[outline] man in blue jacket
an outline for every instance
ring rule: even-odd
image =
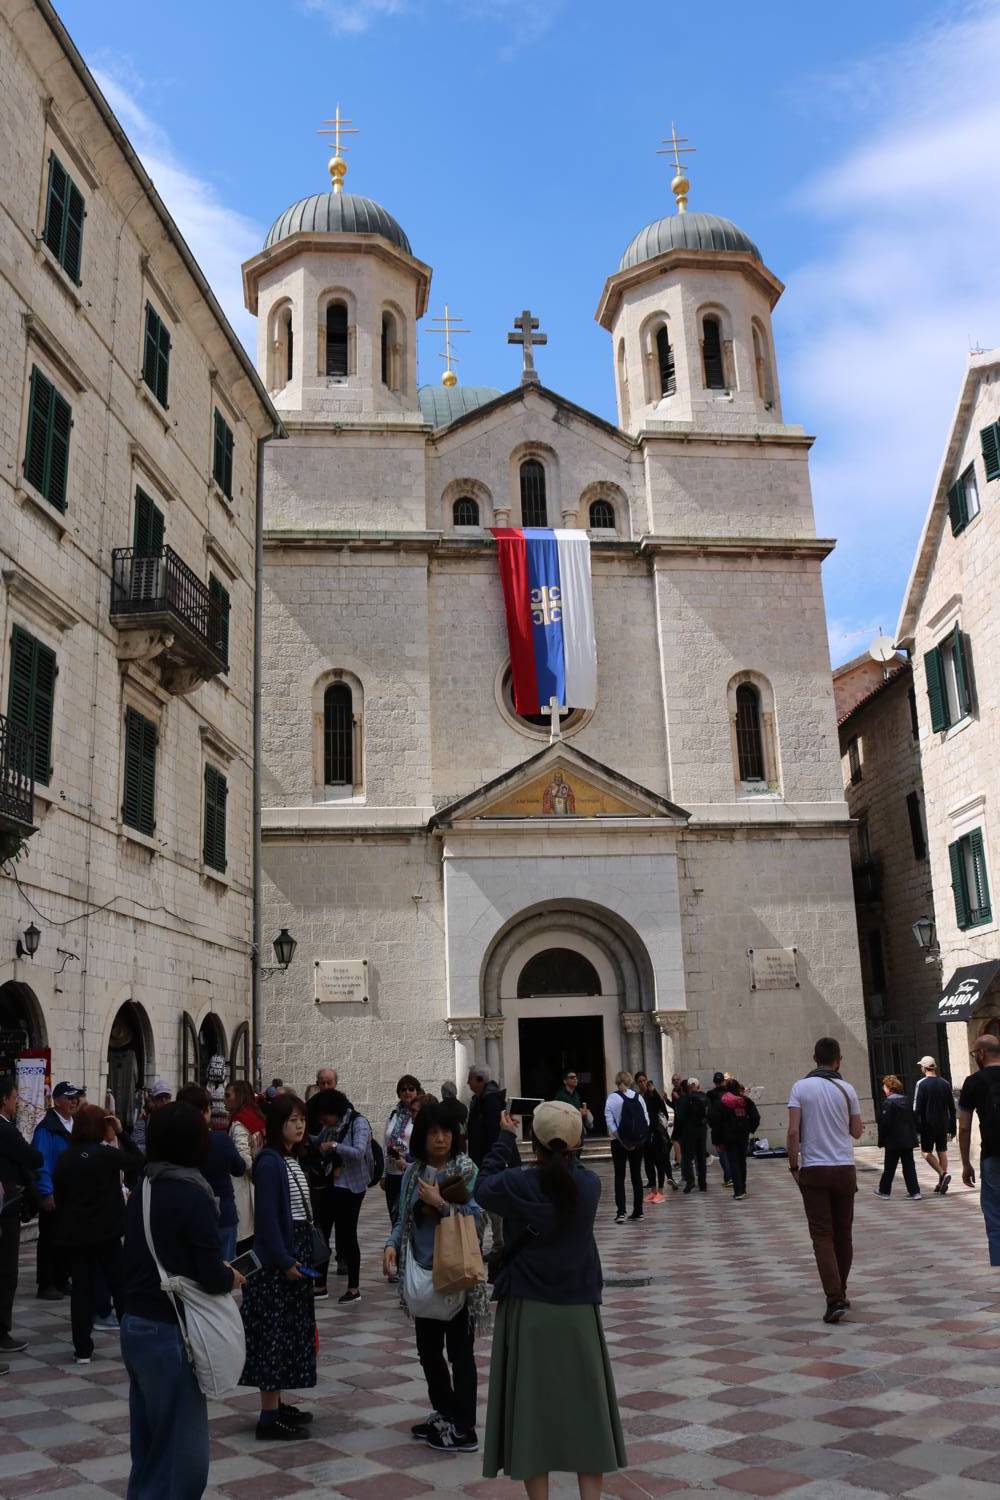
[[[57,1084],[52,1093],[52,1105],[34,1132],[32,1145],[43,1156],[43,1164],[37,1175],[37,1189],[40,1202],[40,1211],[36,1258],[38,1297],[44,1300],[60,1300],[66,1295],[68,1272],[65,1254],[55,1243],[56,1218],[53,1188],[53,1173],[58,1159],[70,1144],[74,1116],[80,1104],[85,1098],[85,1090],[65,1081]]]

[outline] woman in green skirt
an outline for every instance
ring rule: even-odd
[[[602,1269],[593,1231],[601,1190],[599,1178],[580,1164],[577,1155],[583,1132],[581,1112],[565,1102],[545,1102],[536,1111],[531,1122],[536,1165],[525,1170],[508,1170],[518,1165],[517,1124],[505,1111],[499,1138],[482,1163],[474,1195],[481,1206],[504,1219],[504,1261],[494,1284],[498,1308],[493,1341],[486,1426],[484,1476],[495,1477],[501,1472],[524,1483],[529,1500],[547,1500],[550,1472],[576,1472],[581,1500],[599,1500],[604,1473],[626,1467],[627,1461],[610,1363],[601,1323]]]

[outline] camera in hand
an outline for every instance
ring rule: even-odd
[[[508,1111],[514,1118],[530,1118],[543,1101],[541,1098],[516,1097],[511,1100],[508,1106]]]
[[[248,1250],[227,1263],[244,1277],[249,1277],[261,1269],[261,1262],[254,1250]]]

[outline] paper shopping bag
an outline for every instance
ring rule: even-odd
[[[452,1215],[441,1220],[435,1232],[433,1264],[433,1284],[436,1291],[446,1294],[468,1290],[485,1279],[485,1271],[473,1215]]]

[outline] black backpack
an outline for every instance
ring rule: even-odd
[[[636,1149],[646,1143],[649,1133],[649,1128],[645,1112],[638,1096],[628,1097],[620,1091],[622,1100],[622,1107],[617,1133],[620,1143],[628,1150]]]

